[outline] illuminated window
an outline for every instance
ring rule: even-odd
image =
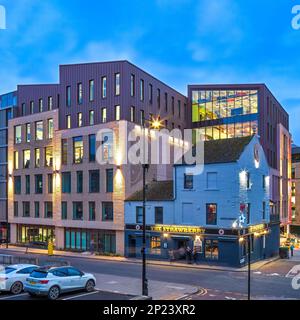
[[[20,152],[16,151],[14,153],[14,169],[17,170],[19,169],[19,153]]]
[[[34,112],[34,101],[30,101],[30,114],[33,114]]]
[[[96,219],[96,206],[95,202],[89,202],[89,221],[95,221]]]
[[[215,204],[207,204],[206,207],[206,224],[209,225],[217,225],[217,205]]]
[[[26,124],[26,141],[28,144],[31,140],[31,127],[30,123],[28,124]]]
[[[135,122],[136,118],[135,114],[136,116],[135,107],[133,106],[131,106],[130,111],[130,120],[131,122]]]
[[[30,166],[30,157],[31,153],[30,150],[24,150],[23,153],[23,168],[28,169]]]
[[[95,124],[94,117],[94,112],[92,109],[89,113],[89,125],[94,125]]]
[[[83,102],[83,88],[82,83],[78,83],[77,86],[77,102],[80,106]]]
[[[115,106],[115,119],[116,121],[120,121],[121,114],[120,105],[116,105],[118,106]]]
[[[82,118],[83,117],[82,113],[78,113],[77,118],[77,123],[78,127],[82,127],[83,123]]]
[[[44,206],[45,208],[44,215],[45,219],[52,219],[53,217],[53,203],[51,202],[45,202]]]
[[[130,84],[131,82],[130,87],[130,92],[132,98],[135,94],[135,75],[133,74],[131,74],[131,77]]]
[[[40,175],[35,175],[35,193],[38,194],[42,194],[43,192],[43,175],[42,175],[38,174]]]
[[[19,144],[22,143],[22,128],[19,124],[19,126],[15,126],[14,130],[15,132],[14,131],[15,135],[15,144]]]
[[[218,240],[210,240],[206,239],[205,242],[205,258],[211,260],[218,260],[219,258],[219,244]]]
[[[38,168],[40,167],[40,149],[36,148],[38,149],[35,149],[35,167]]]
[[[83,138],[81,137],[77,137],[73,138],[73,160],[75,164],[79,164],[83,162]]]
[[[151,239],[150,250],[151,254],[160,255],[161,253],[161,240],[160,236],[155,236],[157,237],[151,237]]]
[[[94,80],[90,80],[89,83],[89,101],[94,101]]]
[[[140,82],[140,100],[143,101],[144,101],[144,80],[141,79]]]
[[[43,99],[39,99],[39,112],[43,112]]]
[[[67,129],[71,129],[71,115],[67,115],[66,118],[66,125]]]
[[[45,166],[48,167],[52,167],[53,165],[53,148],[51,145],[50,147],[46,147],[45,150]]]
[[[118,95],[116,96],[120,95],[120,73],[116,73],[115,76],[115,95]]]
[[[107,121],[107,109],[106,108],[102,108],[102,123],[106,123]]]
[[[48,98],[48,109],[50,112],[53,108],[53,98],[54,97],[50,96]]]
[[[43,139],[43,121],[38,121],[40,122],[36,122],[35,127],[36,131],[35,129],[35,140],[38,141],[42,141]]]
[[[106,98],[107,96],[107,77],[102,77],[102,82],[101,80],[102,84],[102,98]]]
[[[53,119],[48,119],[48,139],[53,139],[53,134],[54,128]]]

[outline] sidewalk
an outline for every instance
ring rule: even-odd
[[[182,268],[186,268],[204,270],[220,271],[237,272],[243,272],[247,271],[248,267],[239,268],[227,267],[223,266],[209,265],[201,264],[203,265],[190,265],[185,263],[181,263],[165,261],[149,260],[148,258],[147,263],[149,265],[162,266]],[[123,257],[97,256],[90,253],[78,253],[63,251],[58,251],[54,250],[54,256],[61,257],[66,257],[98,260],[116,262],[141,264],[142,263],[140,259],[127,258]],[[258,270],[262,267],[279,259],[279,257],[275,257],[273,258],[256,262],[251,265],[251,270],[254,271]],[[15,252],[26,253],[27,248],[9,245],[9,249],[2,247],[0,250],[10,250]],[[27,254],[36,254],[47,255],[47,250],[31,248],[28,248]]]

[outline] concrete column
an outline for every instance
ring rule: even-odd
[[[116,231],[116,254],[124,256],[125,249],[124,246],[125,246],[124,242],[124,238],[125,236],[124,231]]]
[[[17,224],[10,224],[10,241],[12,244],[16,244],[17,242]]]
[[[64,249],[64,228],[62,227],[55,227],[55,241],[56,249]]]

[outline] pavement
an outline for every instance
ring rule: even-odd
[[[182,268],[184,266],[185,268],[221,271],[236,272],[243,272],[247,271],[248,267],[237,268],[205,264],[191,264],[166,261],[153,260],[147,259],[147,264],[150,265],[165,266]],[[117,262],[142,264],[141,259],[127,258],[123,257],[109,256],[103,256],[92,254],[88,252],[80,253],[70,252],[66,251],[54,250],[53,255],[59,257],[66,257],[92,259],[97,260]],[[16,252],[25,253],[47,255],[47,250],[32,248],[27,248],[9,245],[9,249],[10,249]],[[251,264],[251,270],[254,271],[258,270],[262,267],[279,259],[279,257],[272,258],[256,262]]]

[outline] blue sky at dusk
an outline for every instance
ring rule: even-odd
[[[292,15],[291,10],[294,5],[300,4],[300,0],[126,0],[84,0],[0,0],[0,4],[6,6],[7,16],[7,30],[0,30],[0,94],[15,90],[17,84],[58,82],[58,64],[127,59],[185,94],[187,84],[222,83],[266,83],[290,114],[291,128],[296,144],[300,144],[300,30],[293,30],[291,26]]]

